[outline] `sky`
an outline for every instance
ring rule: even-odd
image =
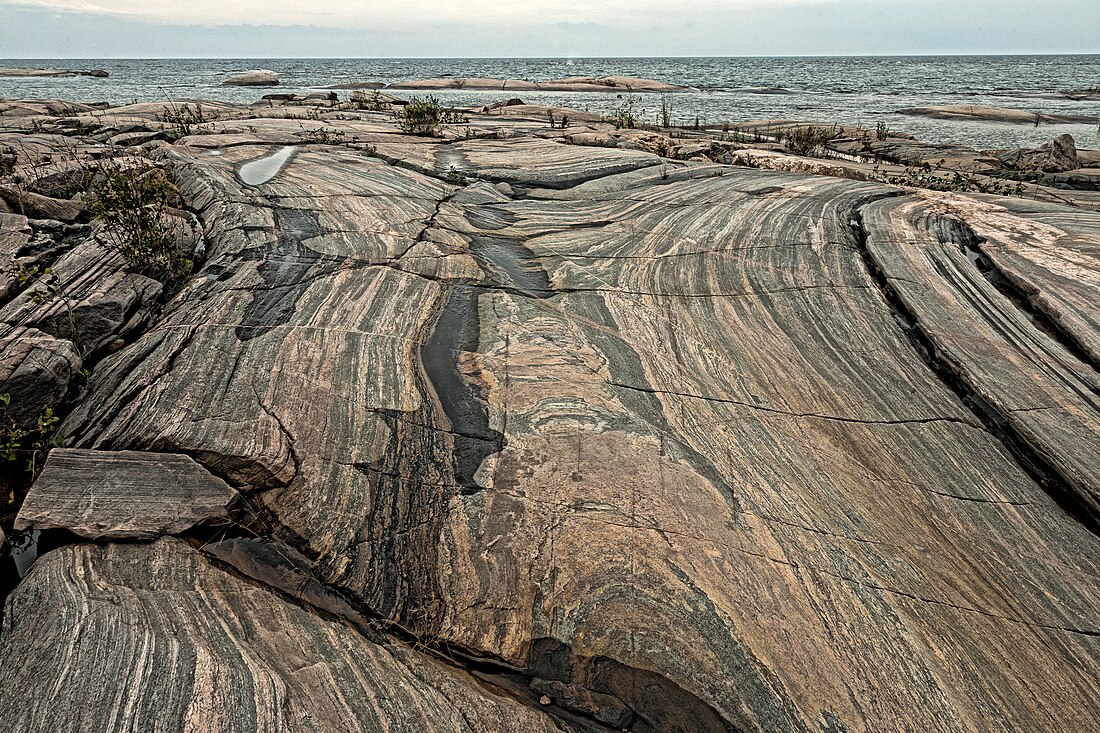
[[[0,59],[204,57],[274,58],[297,57],[558,57],[816,55],[1000,53],[1100,53],[1100,0],[538,0],[385,0],[0,0]]]

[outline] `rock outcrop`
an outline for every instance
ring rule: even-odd
[[[1063,173],[1075,170],[1081,167],[1078,157],[1074,138],[1067,134],[1058,137],[1036,149],[1027,149],[992,151],[996,158],[1008,167],[1016,170],[1033,171],[1047,173]]]
[[[486,78],[459,78],[451,77],[405,81],[388,84],[387,88],[398,90],[439,90],[443,89],[529,91],[574,92],[668,92],[683,91],[685,87],[659,81],[634,77],[610,76],[606,77],[572,77],[547,81],[509,80]],[[337,88],[350,88],[345,85]]]
[[[779,167],[809,160],[774,151],[747,155],[730,140],[627,133],[590,121],[563,131],[524,113],[479,115],[436,138],[400,135],[390,112],[316,105],[308,116],[283,106],[223,108],[221,118],[146,153],[172,171],[182,202],[204,225],[205,256],[180,290],[100,360],[60,426],[71,450],[55,450],[23,507],[19,526],[55,529],[53,542],[7,598],[0,630],[0,717],[17,730],[550,731],[1092,731],[1100,713],[1100,212],[1006,197],[937,192],[842,178],[826,166],[781,172],[714,163],[710,155]],[[105,140],[157,111],[132,107],[97,115]],[[31,235],[11,217],[15,247]]]
[[[0,77],[47,78],[60,78],[84,76],[98,78],[108,78],[110,73],[101,69],[95,69],[84,71],[78,71],[51,69],[27,68],[0,68]]]
[[[907,108],[898,110],[898,114],[927,117],[944,120],[1003,122],[1021,124],[1097,124],[1100,120],[1098,116],[1050,114],[1007,108],[966,105],[946,105],[938,106]]]

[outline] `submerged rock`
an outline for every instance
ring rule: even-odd
[[[27,68],[0,68],[0,77],[54,78],[59,78],[83,76],[99,78],[104,78],[109,77],[109,73],[100,69],[96,69],[85,71],[78,71],[51,69]]]

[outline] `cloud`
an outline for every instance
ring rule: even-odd
[[[665,20],[682,14],[703,15],[766,7],[782,7],[828,3],[837,0],[560,0],[550,3],[517,0],[506,4],[496,0],[403,0],[397,3],[374,0],[235,0],[142,0],[137,10],[135,0],[3,0],[0,4],[28,6],[59,12],[122,16],[178,25],[297,25],[365,28],[398,26],[410,23],[422,25],[443,24],[475,24],[527,26],[567,22],[578,23],[608,23],[628,27]]]
[[[130,10],[100,5],[84,0],[6,0],[3,4],[48,10],[55,12],[101,15],[115,15],[129,17],[139,17],[144,14]]]
[[[1100,26],[1100,3],[1095,0],[1044,0],[1046,13],[1035,14],[1033,0],[563,0],[535,5],[517,0],[506,6],[498,0],[467,0],[466,5],[438,0],[401,0],[382,4],[375,0],[190,0],[0,0],[0,58],[224,57],[253,58],[324,57],[592,57],[911,54],[936,53],[1097,53],[1100,49],[1094,28]]]

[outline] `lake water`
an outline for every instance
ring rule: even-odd
[[[676,121],[688,124],[696,118],[712,124],[760,119],[784,119],[861,124],[873,130],[880,121],[929,141],[966,143],[980,148],[1038,145],[1063,132],[1073,134],[1080,147],[1100,147],[1100,133],[1094,125],[1023,125],[947,122],[897,115],[904,107],[955,104],[1009,107],[1034,112],[1100,116],[1100,101],[1071,101],[1059,95],[1062,90],[1100,87],[1100,55],[1068,56],[997,56],[905,57],[465,59],[316,59],[0,60],[0,66],[26,66],[77,69],[103,68],[111,78],[24,79],[0,78],[0,98],[46,97],[118,103],[188,97],[250,103],[275,90],[221,86],[228,76],[257,67],[275,70],[284,83],[277,91],[310,92],[341,83],[371,81],[387,82],[447,75],[542,80],[569,76],[626,75],[657,79],[692,87],[690,91],[669,95]],[[517,95],[527,102],[607,112],[624,102],[614,93],[445,91],[436,93],[445,102],[460,105],[480,105]],[[658,95],[635,95],[634,114],[655,121],[660,102]],[[761,93],[763,88],[781,88],[784,93]]]

